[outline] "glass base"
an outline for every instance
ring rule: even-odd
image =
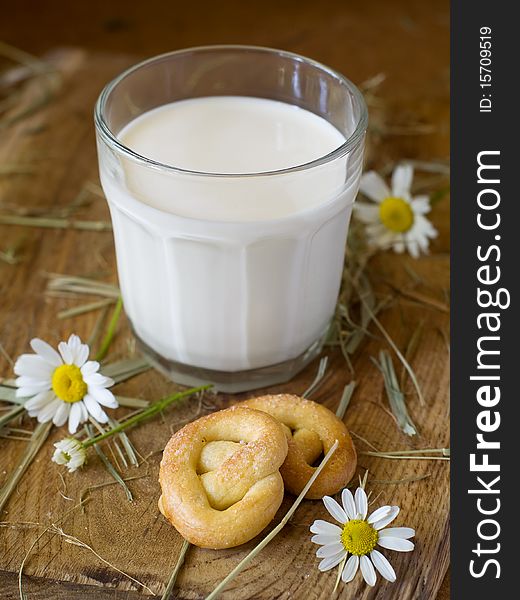
[[[295,358],[281,363],[256,369],[234,372],[218,371],[189,365],[163,358],[152,349],[134,332],[139,349],[154,368],[176,383],[193,387],[211,383],[216,391],[228,393],[236,393],[271,386],[289,381],[320,353],[327,336],[329,327],[306,351]]]

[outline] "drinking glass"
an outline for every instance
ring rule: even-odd
[[[191,385],[211,381],[221,391],[236,392],[287,381],[320,353],[334,312],[341,280],[348,226],[360,178],[367,118],[366,105],[360,92],[347,78],[322,64],[288,52],[266,48],[242,46],[212,46],[182,50],[151,58],[125,71],[105,87],[98,100],[95,111],[100,178],[109,206],[113,225],[119,281],[125,310],[140,348],[153,365],[176,382]],[[345,142],[330,153],[315,160],[274,171],[243,173],[212,173],[191,171],[143,157],[117,139],[125,125],[147,111],[176,101],[210,96],[244,96],[276,100],[299,107],[323,117],[343,134]]]

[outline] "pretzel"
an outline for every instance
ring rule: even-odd
[[[289,394],[262,396],[241,402],[240,406],[261,410],[271,415],[281,422],[288,440],[288,455],[280,470],[287,490],[296,495],[300,493],[315,470],[312,465],[324,454],[328,452],[337,438],[339,446],[307,493],[305,497],[315,499],[334,494],[343,489],[353,476],[357,465],[357,456],[352,440],[344,423],[323,405]]]
[[[164,451],[159,476],[162,492],[159,502],[159,510],[188,542],[201,547],[216,549],[236,546],[251,540],[272,520],[282,501],[284,492],[283,483],[279,470],[287,454],[287,441],[283,429],[275,419],[264,412],[242,407],[233,407],[201,418],[187,425],[172,436]]]

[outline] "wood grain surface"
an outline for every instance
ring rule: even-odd
[[[347,73],[356,83],[383,71],[388,78],[381,89],[391,114],[436,126],[428,136],[393,136],[382,143],[379,150],[385,158],[446,158],[448,154],[447,5],[443,1],[426,10],[423,2],[365,3],[339,3],[287,3],[275,14],[268,4],[245,15],[237,2],[224,17],[211,7],[200,25],[185,7],[172,16],[152,1],[149,13],[137,13],[135,6],[111,8],[96,1],[90,9],[90,23],[79,4],[60,14],[42,10],[24,23],[20,8],[12,8],[11,28],[0,23],[0,37],[34,52],[46,52],[61,44],[87,45],[91,50],[57,50],[46,56],[59,68],[63,78],[60,94],[43,109],[0,134],[0,163],[25,162],[34,167],[30,175],[0,177],[0,201],[4,206],[65,207],[75,200],[87,181],[98,182],[91,109],[103,84],[132,61],[128,52],[150,54],[182,46],[216,42],[246,42],[288,48],[317,58]],[[188,421],[247,396],[207,396],[202,403],[187,401],[130,434],[145,463],[137,469],[124,469],[123,477],[141,477],[129,482],[135,501],[129,502],[116,484],[92,490],[84,510],[74,510],[61,522],[60,517],[76,505],[84,489],[112,480],[94,454],[83,471],[69,475],[49,461],[52,445],[64,432],[54,431],[14,493],[0,518],[0,598],[18,598],[17,572],[27,552],[23,581],[29,599],[136,598],[151,592],[161,594],[181,546],[181,538],[159,514],[157,474],[161,451],[172,432]],[[0,342],[12,358],[27,350],[30,338],[37,335],[54,344],[74,330],[87,339],[99,313],[58,321],[56,312],[85,301],[45,297],[46,272],[101,276],[116,283],[112,233],[0,226],[0,251],[21,241],[21,263],[12,266],[0,260]],[[408,381],[406,388],[410,411],[421,433],[416,440],[402,435],[388,413],[382,378],[370,359],[385,345],[375,329],[355,356],[354,365],[358,387],[344,420],[351,430],[384,450],[449,446],[447,314],[403,298],[381,318],[402,349],[419,322],[424,321],[424,332],[412,362],[427,401],[421,407]],[[360,469],[369,469],[372,482],[426,476],[424,480],[398,485],[371,483],[376,505],[390,503],[402,506],[397,523],[417,528],[416,550],[409,554],[386,552],[399,577],[395,584],[379,582],[375,589],[366,588],[359,575],[353,583],[339,588],[338,596],[345,599],[428,600],[447,598],[448,582],[438,596],[449,562],[449,467],[445,461],[396,461],[360,456]],[[319,574],[308,528],[314,519],[328,517],[320,501],[305,501],[282,533],[241,574],[221,597],[225,599],[329,599],[336,573]],[[407,264],[427,283],[419,291],[443,302],[449,276],[447,200],[437,203],[431,216],[440,233],[429,256],[418,261],[389,254],[377,258],[373,266],[379,290],[388,294],[388,280],[397,290],[410,287]],[[204,598],[258,540],[238,548],[219,552],[190,548],[173,596],[180,599]],[[334,409],[351,374],[339,352],[326,350],[331,362],[324,383],[312,398]],[[117,393],[154,400],[177,388],[152,370],[118,386]],[[15,463],[24,442],[0,440],[0,485]],[[76,218],[108,220],[108,210],[103,199],[91,194]],[[302,393],[316,374],[316,361],[291,383],[269,391]],[[128,354],[131,338],[124,320],[109,356],[112,360]],[[92,548],[95,553],[45,529],[53,524]],[[145,584],[148,591],[104,563],[101,558]],[[0,355],[1,375],[12,376],[9,361]],[[293,500],[287,496],[274,522],[278,521]],[[25,419],[22,427],[30,428],[34,422]]]

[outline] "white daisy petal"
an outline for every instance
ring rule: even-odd
[[[53,423],[58,427],[63,425],[68,420],[71,407],[70,403],[62,402],[58,408],[53,418]]]
[[[77,430],[80,423],[87,419],[82,419],[82,402],[81,401],[72,404],[69,415],[68,429],[71,434],[74,434]]]
[[[99,373],[95,373],[87,376],[83,376],[84,381],[89,386],[104,387],[102,388],[109,387],[114,385],[114,381],[110,377],[106,377]]]
[[[23,375],[18,377],[17,377],[15,381],[16,385],[20,388],[27,387],[38,387],[45,386],[50,389],[50,383],[49,379],[37,379],[33,377]]]
[[[385,579],[391,582],[395,582],[397,577],[393,568],[387,559],[378,550],[374,550],[370,553],[370,557],[374,566]]]
[[[108,421],[108,417],[96,400],[88,393],[83,399],[86,408],[95,420],[101,423],[105,423]]]
[[[403,253],[405,249],[405,245],[401,237],[397,238],[399,239],[396,239],[393,245],[393,249],[396,253],[401,254]]]
[[[79,402],[80,406],[81,414],[81,422],[84,422],[88,420],[89,416],[88,410],[83,402]]]
[[[400,510],[398,506],[392,506],[390,512],[384,517],[373,523],[372,522],[372,526],[377,530],[383,529],[385,527],[395,519],[399,513]]]
[[[111,378],[103,375],[100,376],[103,378],[103,383],[101,384],[100,385],[104,387],[111,387],[115,385],[115,383],[114,379]]]
[[[376,243],[378,247],[385,250],[391,248],[393,243],[396,239],[396,234],[389,230],[387,230],[380,233],[377,238]]]
[[[324,545],[333,543],[338,541],[339,537],[337,534],[317,534],[311,537],[311,542],[321,545]]]
[[[49,391],[50,385],[41,383],[41,385],[33,386],[27,386],[17,389],[15,395],[19,398],[26,398],[31,397],[45,391]]]
[[[89,384],[88,391],[89,395],[93,397],[98,403],[106,407],[111,408],[116,408],[119,406],[117,400],[111,392],[105,388],[101,387],[91,387]]]
[[[99,370],[100,366],[99,362],[95,361],[88,361],[84,363],[85,364],[81,367],[81,371],[84,378],[95,373]]]
[[[323,572],[331,569],[339,564],[347,554],[344,549],[336,555],[329,557],[324,558],[318,565],[318,569]]]
[[[357,511],[353,495],[349,489],[345,488],[342,492],[342,504],[345,512],[350,520],[355,519]]]
[[[427,234],[428,237],[433,239],[437,237],[438,235],[438,231],[430,224],[432,223],[428,223],[429,227]]]
[[[333,534],[340,536],[342,532],[342,529],[336,525],[323,520],[315,520],[313,524],[311,525],[310,529],[311,533],[320,534],[324,534],[328,535]]]
[[[319,558],[326,558],[331,556],[335,556],[343,550],[345,550],[342,543],[339,541],[338,541],[322,546],[316,551],[316,556]]]
[[[74,353],[74,364],[81,368],[87,360],[89,355],[89,349],[88,345],[84,344],[80,344],[76,349]]]
[[[376,239],[380,238],[384,234],[388,232],[388,231],[384,225],[378,221],[367,226],[366,229],[368,235],[372,238]]]
[[[419,248],[418,244],[416,240],[407,240],[407,241],[406,245],[409,253],[412,257],[416,259],[419,258],[420,254]]]
[[[63,341],[59,343],[58,348],[61,355],[64,363],[67,364],[73,364],[73,359],[74,359],[72,351],[68,343]]]
[[[353,554],[347,561],[344,568],[342,573],[341,578],[344,583],[348,583],[353,580],[357,572],[359,565],[359,557]]]
[[[81,343],[81,339],[75,334],[71,334],[67,342],[71,350],[78,348]]]
[[[411,528],[407,527],[397,527],[393,528],[389,528],[379,531],[379,538],[384,537],[393,537],[405,539],[408,539],[415,536],[415,530]]]
[[[366,583],[370,586],[374,586],[377,578],[375,570],[373,565],[369,558],[365,555],[360,557],[360,566],[363,577]]]
[[[430,202],[428,196],[417,196],[412,199],[411,204],[413,210],[415,215],[423,215],[428,213],[431,209]]]
[[[29,378],[20,377],[16,379],[16,384],[18,388],[15,393],[16,397],[27,398],[35,395],[45,391],[49,391],[51,387],[50,381],[39,381],[33,380]]]
[[[361,202],[357,202],[354,206],[356,217],[362,222],[369,224],[379,219],[379,209],[377,205]]]
[[[381,519],[389,515],[392,510],[392,506],[384,506],[379,508],[369,515],[367,522],[371,524],[376,522]]]
[[[16,375],[32,377],[38,379],[48,379],[51,377],[55,367],[47,362],[45,359],[38,355],[32,354],[22,354],[17,360],[14,366],[14,371]]]
[[[427,236],[421,235],[422,236],[417,236],[416,240],[418,244],[420,249],[424,254],[428,254],[429,242]]]
[[[26,410],[30,413],[40,410],[44,406],[53,400],[55,396],[53,392],[49,390],[39,393],[25,402],[24,406]],[[36,416],[31,414],[30,414],[30,416]]]
[[[365,491],[361,488],[357,488],[355,495],[355,502],[357,515],[359,515],[361,519],[365,520],[367,515],[368,509],[368,499]]]
[[[86,375],[82,373],[82,376],[85,383],[89,386],[101,386],[101,382],[105,379],[104,378],[100,373],[95,373],[87,375]]]
[[[72,334],[66,343],[69,351],[72,358],[72,363],[81,368],[85,363],[88,359],[89,349],[88,345],[82,343],[78,335]]]
[[[329,496],[325,496],[323,499],[324,504],[327,510],[331,515],[335,519],[342,524],[346,523],[348,521],[348,517],[343,509],[338,503],[338,502]]]
[[[381,176],[374,171],[370,171],[364,174],[363,174],[360,180],[360,191],[365,195],[376,202],[380,202],[391,195],[390,190]]]
[[[42,408],[38,413],[37,418],[38,422],[43,423],[50,421],[54,416],[57,411],[63,402],[57,398],[56,398],[45,404]]]
[[[414,228],[411,232],[411,235],[415,235],[419,231],[423,232],[427,237],[432,238],[437,237],[438,233],[429,220],[425,217],[421,215],[416,215],[415,223]]]
[[[61,365],[63,361],[57,351],[53,348],[46,342],[38,338],[33,338],[30,343],[33,350],[39,355],[47,362],[54,367],[57,367]]]
[[[392,191],[392,195],[396,197],[401,197],[405,198],[409,197],[413,176],[413,167],[407,163],[396,167],[393,172],[391,185]]]
[[[387,549],[404,552],[408,552],[414,550],[414,544],[411,542],[409,540],[395,537],[380,537],[378,541],[379,545]]]

